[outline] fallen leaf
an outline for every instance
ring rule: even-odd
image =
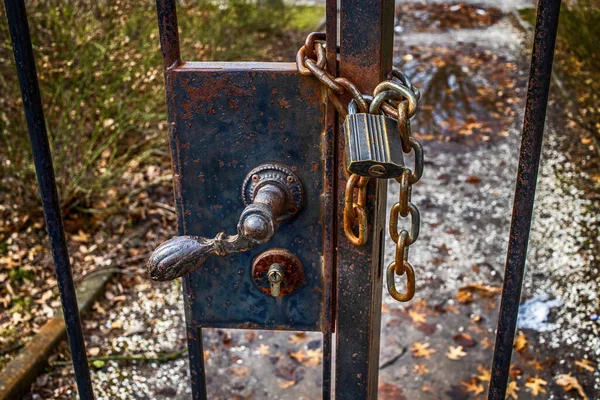
[[[476,345],[476,341],[474,340],[472,336],[466,333],[460,333],[454,336],[453,335],[453,339],[456,343],[464,348],[470,348],[475,346]]]
[[[492,348],[494,344],[494,343],[490,341],[487,337],[484,337],[481,341],[481,343],[484,349]]]
[[[300,332],[293,335],[289,338],[288,342],[292,344],[296,344],[296,345],[301,343],[305,340],[306,336],[306,334],[302,332]]]
[[[289,355],[290,357],[294,359],[300,363],[303,363],[307,358],[307,357],[306,353],[302,350],[301,349],[294,353],[290,352]]]
[[[294,353],[289,353],[290,357],[296,360],[300,363],[307,367],[314,367],[318,366],[321,362],[323,354],[322,355],[322,350],[319,348],[314,350],[310,349],[305,352],[302,349]]]
[[[515,350],[522,353],[526,350],[528,342],[523,332],[520,332],[518,336],[515,338],[513,346]]]
[[[473,294],[470,292],[462,290],[459,290],[459,291],[456,297],[457,301],[458,301],[463,304],[468,304],[472,302],[473,300]]]
[[[576,390],[583,400],[589,400],[577,378],[573,376],[569,373],[570,374],[562,374],[558,375],[555,381],[559,385],[567,392],[572,390]]]
[[[467,353],[463,351],[463,347],[461,346],[455,346],[457,347],[451,346],[450,345],[449,350],[446,354],[446,355],[450,360],[454,360],[455,361],[460,359],[466,356],[468,354]]]
[[[81,243],[88,243],[90,239],[90,235],[81,230],[79,230],[79,232],[71,237],[74,240]]]
[[[509,371],[509,375],[513,380],[517,380],[523,373],[523,369],[517,365],[511,364],[510,367]]]
[[[279,385],[280,388],[285,389],[289,388],[295,385],[296,383],[296,381],[282,381],[284,382],[280,382]]]
[[[387,382],[383,382],[378,385],[378,400],[407,400],[403,393],[402,388],[396,385]]]
[[[484,392],[484,387],[479,382],[476,378],[470,378],[472,379],[468,382],[460,382],[461,385],[464,386],[467,393],[474,393],[475,396]]]
[[[477,377],[480,381],[485,382],[490,382],[491,378],[491,371],[486,367],[480,364],[477,368],[479,374]]]
[[[270,354],[270,350],[269,346],[261,343],[259,346],[258,350],[261,355],[265,356]]]
[[[411,350],[414,358],[419,358],[423,357],[427,359],[430,359],[430,355],[435,353],[438,351],[430,347],[430,343],[422,343],[416,342],[412,344]]]
[[[582,359],[577,361],[576,361],[573,363],[577,366],[590,372],[594,372],[595,370],[596,364],[587,359]]]
[[[307,356],[307,360],[303,364],[308,367],[314,367],[318,366],[321,362],[323,356],[322,351],[320,348],[312,350],[312,349],[306,351]]]
[[[463,286],[458,290],[473,292],[477,292],[487,297],[491,297],[502,292],[502,288],[498,287],[490,286],[483,283],[474,283]]]
[[[546,390],[542,387],[546,385],[547,385],[547,381],[546,381],[542,379],[538,376],[531,378],[525,384],[526,387],[530,389],[533,396],[536,396],[541,393],[546,393]]]
[[[412,319],[413,323],[420,323],[424,324],[427,322],[426,319],[426,315],[417,311],[410,310],[408,313],[409,317]]]
[[[518,395],[517,393],[519,390],[517,383],[514,381],[510,381],[508,384],[506,391],[506,398],[510,397],[513,399],[518,399]]]
[[[105,366],[105,362],[102,360],[94,360],[93,362],[92,360],[92,364],[96,369],[100,369],[104,367]]]
[[[421,375],[429,373],[430,371],[425,364],[416,364],[413,368],[413,372],[418,373],[416,374]]]

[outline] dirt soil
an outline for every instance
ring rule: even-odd
[[[423,143],[426,161],[424,178],[413,189],[413,201],[421,210],[422,223],[419,241],[412,247],[410,256],[416,272],[417,294],[410,303],[398,304],[384,291],[381,346],[380,399],[484,399],[487,391],[505,257],[527,81],[530,35],[517,28],[510,13],[521,2],[508,2],[498,9],[472,4],[409,4],[398,8],[395,65],[403,69],[424,94],[412,131]],[[565,120],[561,98],[551,97],[521,312],[510,374],[510,399],[564,399],[599,398],[600,376],[596,362],[600,357],[598,241],[600,221],[598,191],[600,177],[598,156],[588,137]],[[92,374],[97,399],[190,399],[186,356],[178,357],[185,344],[185,326],[180,282],[153,284],[143,274],[144,255],[152,245],[174,233],[174,214],[165,206],[153,225],[136,236],[146,246],[128,264],[138,266],[137,274],[121,274],[110,284],[106,296],[84,320],[89,356],[141,355],[174,359],[138,362],[106,361],[94,363]],[[213,330],[205,330],[204,341],[208,393],[211,399],[320,399],[322,353],[320,334]],[[74,393],[73,374],[70,366],[54,365],[33,385],[29,399],[70,398]],[[389,185],[388,206],[397,199],[397,185]],[[69,359],[65,344],[54,356],[55,361]],[[386,263],[392,260],[393,243],[387,238]]]

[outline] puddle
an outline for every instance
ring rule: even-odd
[[[550,299],[549,295],[545,293],[541,293],[535,297],[521,304],[519,310],[517,325],[518,328],[534,330],[538,332],[548,332],[556,329],[560,326],[555,323],[548,322],[548,318],[552,309],[563,305],[563,302],[559,299]]]

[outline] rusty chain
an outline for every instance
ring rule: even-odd
[[[396,246],[394,261],[388,266],[386,277],[389,294],[395,299],[402,302],[408,301],[413,298],[415,291],[415,279],[414,270],[408,259],[408,249],[418,238],[420,227],[420,216],[418,208],[411,202],[412,185],[419,181],[423,172],[424,159],[422,146],[411,134],[410,118],[414,116],[421,96],[420,92],[400,70],[394,68],[392,72],[392,80],[383,81],[376,86],[372,97],[365,95],[349,80],[343,77],[335,77],[326,70],[326,62],[325,33],[316,32],[308,35],[305,43],[298,52],[296,60],[299,74],[316,77],[326,90],[328,98],[343,119],[347,114],[347,108],[342,103],[339,97],[348,91],[361,113],[377,114],[382,112],[387,116],[398,121],[398,130],[402,143],[402,152],[407,153],[414,153],[414,169],[406,168],[401,176],[395,179],[400,184],[399,201],[392,207],[389,223],[389,233]],[[343,220],[344,231],[347,238],[354,246],[363,246],[368,238],[367,226],[366,197],[369,178],[351,174],[347,181],[344,201]],[[400,292],[396,289],[395,276],[406,275],[406,291]],[[410,216],[410,228],[398,230],[399,219]],[[354,224],[358,225],[358,237],[354,232]],[[355,191],[359,191],[355,200]]]
[[[345,194],[343,216],[345,234],[349,241],[355,246],[361,246],[365,244],[367,240],[367,214],[366,209],[367,185],[369,178],[360,176],[352,173],[347,182]],[[354,235],[353,226],[357,221],[358,229],[358,236]],[[354,194],[356,188],[358,190],[357,201],[354,201]]]

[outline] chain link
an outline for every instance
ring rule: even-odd
[[[391,80],[383,81],[376,86],[372,97],[364,95],[351,81],[343,77],[335,77],[326,70],[325,34],[316,32],[308,35],[305,44],[298,52],[296,60],[299,73],[305,76],[315,76],[326,89],[327,96],[341,117],[345,118],[348,112],[339,97],[347,92],[351,95],[361,113],[384,114],[398,121],[398,130],[402,143],[402,152],[407,153],[414,152],[414,164],[413,169],[406,168],[401,176],[396,179],[400,186],[398,202],[393,205],[388,226],[390,235],[396,245],[394,261],[388,266],[386,277],[389,294],[395,299],[402,302],[412,299],[415,292],[415,279],[414,270],[408,259],[408,248],[418,239],[420,228],[420,214],[418,208],[411,202],[412,186],[420,180],[423,173],[424,158],[422,146],[411,134],[410,118],[415,115],[421,95],[420,91],[411,83],[403,72],[395,68],[391,71]],[[343,219],[344,231],[347,238],[354,246],[363,246],[368,240],[366,202],[368,178],[353,174],[347,180],[344,202]],[[406,274],[406,289],[400,293],[396,286],[395,277]],[[410,228],[398,230],[399,219],[410,216]],[[354,232],[354,226],[358,225],[358,236]]]
[[[366,205],[367,191],[367,186],[369,178],[360,176],[352,173],[347,182],[344,201],[343,222],[345,235],[354,246],[361,246],[365,244],[368,238]],[[353,228],[356,221],[358,228],[358,236],[355,235]],[[357,202],[354,201],[354,193],[356,188],[358,191],[357,198]]]

